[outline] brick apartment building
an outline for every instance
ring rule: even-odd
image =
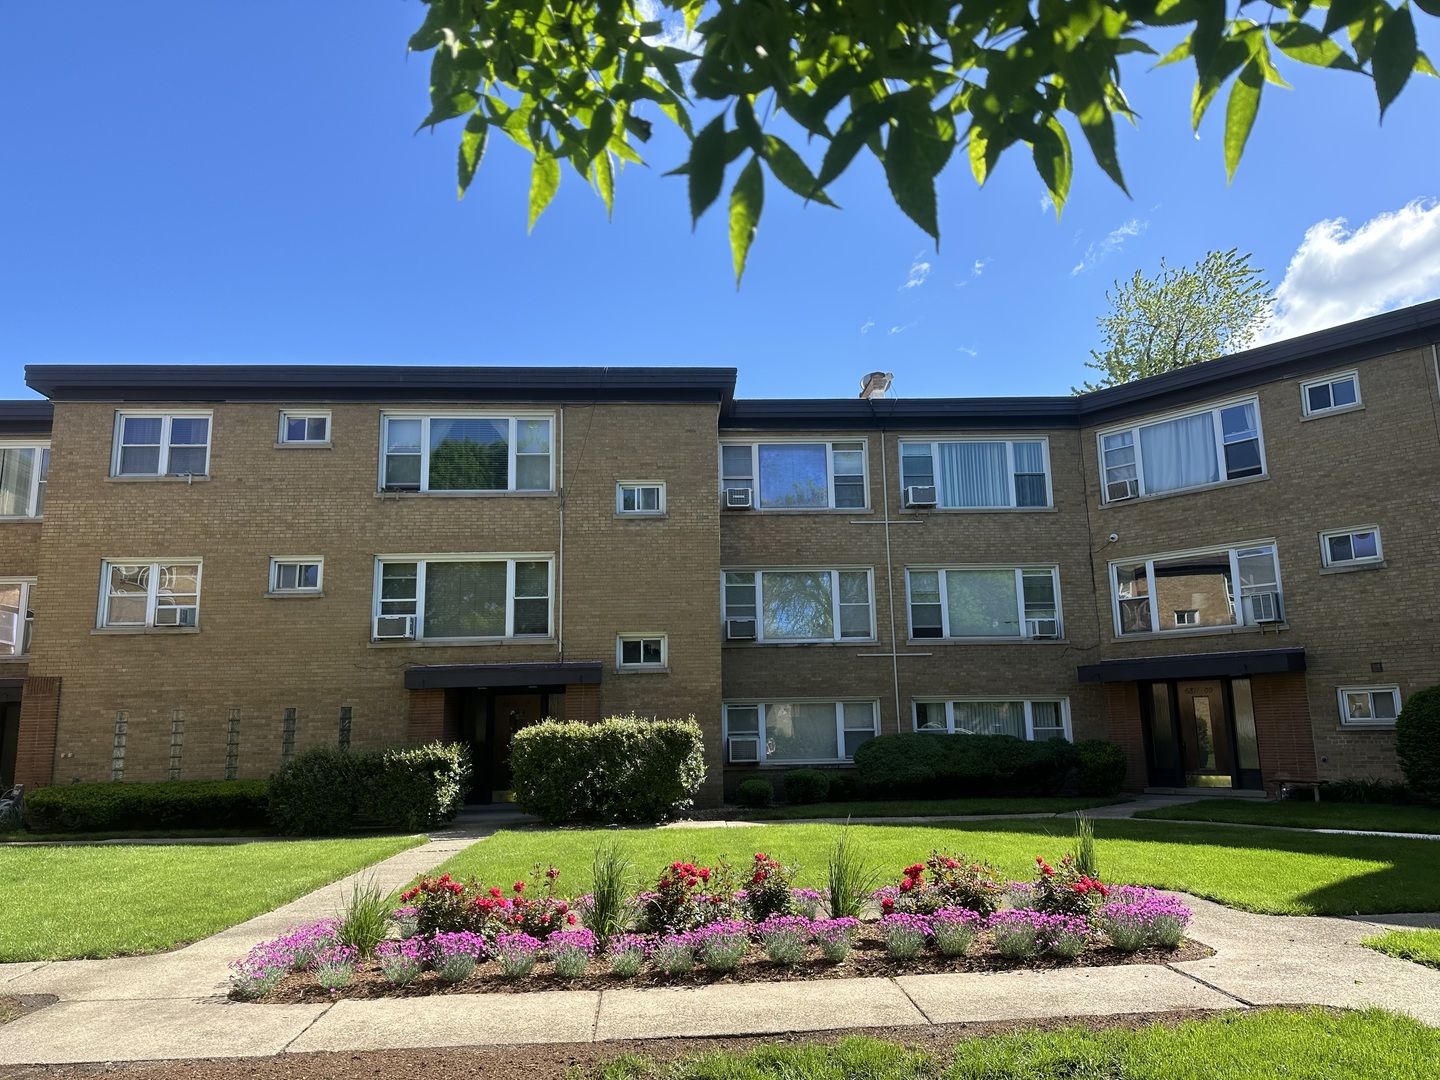
[[[479,801],[509,788],[506,752],[514,729],[543,716],[696,715],[706,733],[709,802],[750,774],[802,764],[841,766],[877,731],[1006,732],[1028,738],[1108,736],[1128,750],[1130,787],[1275,788],[1288,779],[1394,776],[1393,719],[1409,693],[1440,681],[1435,629],[1440,538],[1440,301],[1075,398],[897,399],[880,391],[844,400],[734,400],[734,369],[37,366],[26,381],[48,400],[0,402],[0,784],[266,776],[292,753],[323,744],[371,748],[442,737],[472,744]]]

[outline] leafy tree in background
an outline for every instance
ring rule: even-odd
[[[688,159],[673,171],[688,177],[691,212],[695,220],[721,195],[729,165],[742,163],[729,195],[730,242],[738,282],[763,209],[766,174],[804,200],[833,205],[824,190],[866,149],[882,163],[890,191],[899,208],[938,242],[935,179],[959,148],[982,185],[1008,148],[1025,145],[1059,212],[1068,194],[1073,167],[1070,131],[1077,125],[1098,165],[1124,189],[1115,141],[1115,117],[1135,121],[1120,84],[1123,55],[1151,54],[1183,35],[1158,63],[1194,62],[1193,126],[1228,82],[1223,157],[1232,178],[1253,125],[1265,84],[1285,86],[1276,59],[1351,72],[1373,83],[1382,115],[1414,72],[1437,73],[1417,47],[1414,10],[1440,17],[1439,0],[1237,0],[940,0],[709,0],[427,0],[426,18],[409,43],[412,50],[432,51],[431,110],[421,127],[464,117],[458,168],[462,195],[479,167],[491,133],[498,130],[532,154],[530,226],[554,197],[566,161],[613,207],[617,171],[652,137],[652,116],[666,118],[692,138]],[[662,44],[665,25],[656,16],[681,16],[695,53]],[[780,134],[798,134],[825,147],[817,171]],[[692,131],[691,95],[721,108],[698,132]],[[698,61],[687,79],[680,65]]]
[[[1106,294],[1112,310],[1098,321],[1105,349],[1092,352],[1085,366],[1104,373],[1101,380],[1073,390],[1076,394],[1125,383],[1247,348],[1264,323],[1275,300],[1270,285],[1250,263],[1252,256],[1232,249],[1226,252],[1211,251],[1192,267],[1169,268],[1162,257],[1160,275],[1146,279],[1138,269],[1128,282],[1114,282],[1114,292]]]

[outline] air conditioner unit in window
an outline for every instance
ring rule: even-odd
[[[737,510],[753,508],[753,488],[743,487],[745,488],[726,488],[725,493],[725,508]]]
[[[728,763],[759,763],[759,742],[758,737],[750,736],[748,737],[732,737],[728,739]]]
[[[906,508],[934,508],[937,504],[937,488],[933,485],[922,485],[920,486],[909,486],[904,489],[904,504]]]
[[[1036,618],[1026,620],[1028,636],[1033,639],[1052,639],[1058,637],[1059,630],[1057,618]]]
[[[1281,622],[1281,611],[1279,593],[1270,592],[1260,593],[1250,594],[1247,598],[1249,605],[1252,624]]]
[[[733,618],[725,620],[725,634],[726,640],[736,641],[745,640],[756,640],[757,636],[756,620],[752,618]]]
[[[375,617],[373,637],[376,640],[413,640],[416,635],[416,615],[383,615]]]
[[[1106,489],[1108,502],[1122,501],[1138,497],[1138,479],[1132,479],[1125,480],[1108,483]]]

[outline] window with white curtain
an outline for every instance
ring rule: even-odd
[[[1071,739],[1068,698],[989,698],[969,697],[942,700],[918,700],[914,702],[914,729],[920,732],[960,734],[1007,735],[1030,741],[1042,741],[1052,738]]]
[[[792,764],[847,761],[852,759],[856,748],[876,735],[878,710],[876,701],[804,701],[761,703],[727,703],[724,707],[725,739],[744,738],[759,739],[759,762]]]
[[[989,639],[999,638],[1022,639],[1055,638],[1061,637],[1058,567],[981,567],[925,569],[907,569],[911,638]]]
[[[1251,399],[1103,432],[1098,435],[1106,501],[1198,488],[1263,474],[1265,469],[1257,399]]]
[[[50,452],[48,443],[2,443],[0,447],[0,517],[42,517],[47,485]]]
[[[1051,505],[1048,463],[1048,444],[1046,440],[966,440],[921,442],[906,439],[900,443],[902,486],[936,486],[938,507],[969,509],[1042,508]]]
[[[870,570],[803,569],[799,570],[726,571],[723,575],[723,619],[756,619],[756,640],[763,642],[865,640],[874,639]]]
[[[457,492],[544,492],[553,490],[552,415],[492,415],[464,414],[435,416],[385,415],[382,419],[380,489],[390,491]]]
[[[445,639],[543,637],[550,633],[553,561],[548,557],[439,556],[419,557],[385,556],[377,560],[373,616],[378,620],[393,616],[414,616],[416,640]]]
[[[1282,622],[1284,613],[1275,543],[1267,541],[1243,546],[1160,555],[1142,559],[1116,561],[1110,565],[1116,633],[1121,636]]]
[[[865,443],[860,441],[815,442],[782,441],[770,443],[727,443],[721,445],[722,491],[748,488],[754,492],[753,505],[761,509],[863,509],[867,506],[866,462]]]

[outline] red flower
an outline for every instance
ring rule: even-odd
[[[753,875],[751,880],[752,884],[760,884],[764,882],[765,876],[763,872],[758,871]]]
[[[764,862],[768,861],[768,855],[761,853],[756,853],[754,857],[756,862]]]
[[[523,892],[525,885],[525,881],[516,881],[513,886],[514,892],[518,894]]]
[[[914,879],[907,877],[900,882],[899,887],[900,891],[905,892],[911,891],[915,885]]]
[[[702,868],[697,871],[697,875],[701,881],[708,882],[711,872],[709,868]]]
[[[569,914],[567,917],[567,923],[571,925],[576,924],[577,920],[576,916],[573,914]]]
[[[894,908],[894,900],[888,897],[882,899],[881,904],[882,910],[888,913]]]
[[[492,887],[488,890],[491,896],[498,899],[502,897],[502,890],[498,887]]]
[[[545,877],[553,881],[560,875],[560,871],[552,865],[545,871]]]
[[[671,889],[672,883],[669,878],[662,877],[658,884],[658,888],[661,892]]]

